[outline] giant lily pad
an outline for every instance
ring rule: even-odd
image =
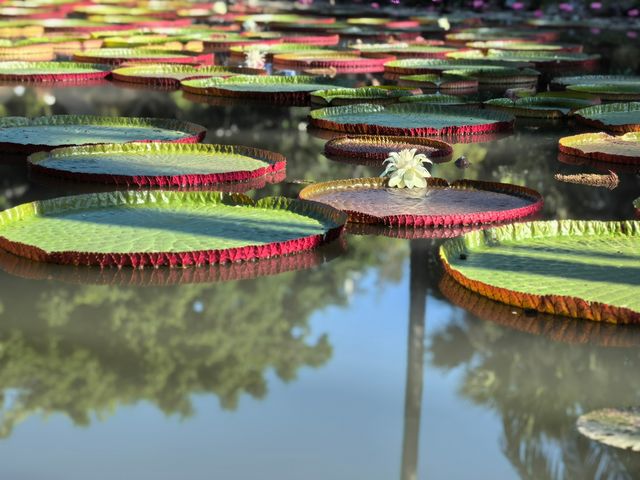
[[[347,216],[334,209],[313,203],[278,197],[267,198],[256,202],[239,194],[230,195],[214,192],[175,192],[146,190],[82,195],[23,204],[0,213],[0,246],[11,253],[38,261],[76,265],[158,266],[162,265],[183,266],[232,262],[277,256],[311,249],[340,236]]]
[[[446,58],[447,54],[458,51],[456,47],[448,47],[428,44],[422,45],[418,43],[411,44],[403,43],[392,43],[388,44],[371,44],[353,45],[355,49],[363,53],[385,53],[390,54],[398,58]]]
[[[398,77],[398,86],[418,87],[425,91],[439,90],[445,92],[475,92],[478,88],[479,82],[476,80],[454,75],[424,74],[419,74],[415,75],[403,75]]]
[[[520,98],[513,100],[506,98],[493,99],[483,102],[487,108],[500,110],[509,112],[518,117],[551,118],[549,119],[561,118],[578,109],[593,105],[592,101],[580,99],[532,96]]]
[[[573,114],[577,120],[588,125],[618,133],[622,133],[640,131],[640,102],[631,102],[627,103],[616,103],[601,105],[597,105],[577,110]]]
[[[306,187],[300,192],[300,198],[327,204],[348,213],[350,222],[377,223],[394,226],[443,227],[510,221],[530,215],[540,210],[542,203],[542,197],[535,191],[514,185],[466,180],[456,181],[450,185],[446,180],[431,177],[427,179],[427,188],[402,189],[387,187],[387,179],[377,178],[351,179],[314,184]]]
[[[612,136],[603,132],[597,133],[590,133],[564,137],[559,140],[559,149],[561,153],[607,162],[631,164],[640,164],[640,132],[633,132],[627,133],[621,136]]]
[[[387,62],[384,66],[385,75],[389,74],[394,75],[412,75],[438,73],[453,70],[469,70],[473,69],[482,70],[490,70],[499,67],[513,69],[525,68],[531,66],[527,61],[520,64],[506,61],[477,59],[479,60],[435,59],[401,59]]]
[[[622,408],[607,408],[593,411],[579,417],[577,423],[577,428],[580,433],[588,438],[613,447],[640,452],[640,407]]]
[[[342,255],[346,250],[346,242],[338,241],[317,249],[303,251],[288,255],[263,258],[258,261],[238,262],[201,266],[194,268],[99,268],[82,266],[62,268],[58,265],[34,261],[8,253],[0,249],[0,269],[13,276],[37,280],[45,280],[83,285],[141,286],[145,287],[154,286],[183,285],[193,283],[218,283],[279,275],[286,272],[304,270],[318,267]]]
[[[239,61],[244,60],[248,52],[254,51],[258,51],[264,54],[267,61],[271,61],[273,59],[273,55],[278,54],[301,52],[321,52],[323,50],[314,45],[303,44],[299,43],[286,43],[266,44],[258,43],[260,44],[255,44],[236,46],[230,48],[230,57]]]
[[[126,62],[137,63],[185,63],[189,64],[198,63],[213,63],[213,57],[209,55],[192,55],[185,53],[163,50],[114,48],[104,48],[100,49],[91,49],[74,53],[73,57],[75,61],[81,62],[94,63],[121,64]]]
[[[490,112],[474,109],[421,104],[396,104],[387,106],[366,104],[325,108],[310,112],[310,123],[315,127],[349,133],[368,134],[422,136],[435,135],[467,135],[481,133],[508,131],[513,128],[514,117],[500,112]]]
[[[538,313],[496,301],[481,295],[464,287],[449,275],[444,274],[438,286],[441,293],[449,302],[468,311],[475,317],[485,321],[495,323],[511,329],[546,338],[551,341],[572,344],[582,344],[597,345],[610,348],[637,348],[640,344],[640,325],[618,325],[601,322],[586,322],[580,319],[574,319],[562,316]],[[347,231],[351,233],[349,226]]]
[[[640,78],[633,82],[619,82],[607,83],[585,84],[572,85],[566,86],[567,90],[572,91],[591,94],[597,96],[603,100],[640,100]]]
[[[546,71],[559,71],[575,69],[587,69],[597,66],[601,56],[581,53],[550,52],[528,51],[510,51],[490,49],[486,52],[472,50],[452,53],[448,55],[451,58],[456,59],[475,60],[479,61],[486,60],[498,60],[512,62],[529,62],[535,65],[536,68]]]
[[[443,74],[472,79],[476,81],[481,85],[516,86],[524,85],[529,86],[536,86],[540,72],[527,68],[514,68],[503,66],[462,66],[454,69],[444,71]]]
[[[140,187],[151,186],[185,186],[208,185],[249,180],[283,170],[286,166],[286,160],[282,155],[269,151],[232,145],[147,143],[132,143],[128,144],[106,144],[55,149],[49,153],[43,152],[29,156],[29,161],[32,171],[45,174],[78,180]]]
[[[96,64],[87,64],[68,62],[0,62],[0,81],[41,82],[72,82],[85,81],[105,78],[111,72],[108,66]]]
[[[203,95],[240,98],[248,98],[268,101],[274,103],[308,103],[311,92],[319,90],[335,88],[335,86],[320,83],[316,81],[315,77],[305,76],[235,76],[227,79],[211,78],[181,81],[182,89],[188,92]]]
[[[232,47],[239,46],[256,45],[258,44],[265,45],[282,43],[283,41],[281,34],[274,32],[259,32],[259,33],[231,35],[207,39],[203,41],[203,50],[206,52],[228,52]]]
[[[477,41],[467,43],[467,47],[480,50],[501,50],[510,51],[514,50],[521,51],[554,52],[560,52],[581,53],[583,49],[582,45],[571,45],[555,44],[528,42],[521,40],[489,40],[485,41]]]
[[[404,149],[416,149],[416,154],[424,154],[435,163],[442,163],[451,160],[453,152],[453,147],[444,141],[422,137],[393,137],[361,135],[357,136],[341,136],[328,141],[325,145],[324,152],[327,157],[337,160],[348,161],[355,163],[381,166],[390,153],[400,151]]]
[[[404,96],[398,99],[399,103],[415,103],[437,105],[446,105],[469,106],[476,106],[477,103],[474,104],[465,100],[459,96],[445,94],[439,93],[434,94],[423,94],[407,96]]]
[[[356,53],[330,52],[306,52],[301,53],[277,54],[273,56],[274,67],[298,70],[314,68],[334,68],[339,72],[383,72],[385,63],[395,58],[394,56],[386,54],[370,54],[366,56],[361,56]]]
[[[6,117],[0,120],[0,147],[6,152],[32,152],[52,149],[56,147],[105,143],[158,142],[197,143],[204,137],[206,131],[203,127],[192,123],[175,120],[151,118],[57,115],[30,119],[22,117]]]
[[[636,76],[614,75],[582,75],[580,76],[567,76],[554,78],[551,82],[551,86],[557,89],[560,88],[565,88],[572,85],[595,85],[604,84],[609,85],[619,83],[627,84],[627,83],[640,81],[640,77]]]
[[[408,87],[395,87],[384,86],[380,87],[339,88],[322,90],[311,93],[311,99],[312,103],[324,105],[342,105],[358,103],[392,103],[396,102],[402,97],[413,95],[416,91]],[[418,94],[421,91],[417,90]]]
[[[616,222],[580,221],[565,220],[508,225],[482,232],[474,232],[446,243],[440,248],[440,255],[448,272],[463,286],[495,300],[522,308],[572,317],[616,323],[640,323],[640,297],[638,293],[640,282],[640,221]]]
[[[116,68],[112,73],[112,78],[119,81],[146,84],[167,87],[178,88],[182,80],[197,78],[227,77],[239,74],[265,74],[267,71],[255,69],[247,69],[243,67],[203,66],[186,65],[167,64],[163,65],[144,65]]]

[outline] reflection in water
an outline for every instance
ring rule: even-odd
[[[425,261],[429,250],[429,244],[423,240],[413,240],[411,244],[410,267],[410,287],[409,320],[407,350],[407,370],[405,390],[403,449],[401,480],[415,480],[417,476],[417,470],[419,450],[420,422],[422,407],[424,356],[424,338],[427,288],[429,284],[427,272],[428,268]]]
[[[0,278],[0,389],[3,393],[0,435],[9,436],[17,424],[34,414],[65,413],[78,425],[87,425],[93,415],[103,416],[112,413],[117,405],[130,405],[146,399],[168,415],[190,416],[193,412],[190,396],[199,393],[211,393],[218,397],[223,408],[234,409],[243,393],[260,399],[267,394],[266,372],[273,370],[282,381],[292,381],[302,366],[319,367],[329,360],[333,351],[327,334],[315,335],[308,325],[310,314],[329,305],[346,305],[350,292],[343,287],[353,272],[374,264],[387,263],[388,275],[381,271],[380,280],[397,280],[404,251],[401,244],[394,250],[380,248],[377,239],[369,239],[337,262],[310,270],[299,270],[241,281],[154,287],[156,277],[141,280],[147,287],[85,284],[91,277],[97,284],[106,280],[106,272],[60,267],[13,265],[15,272],[25,276],[55,278],[47,281],[26,280],[4,274]],[[294,256],[272,259],[271,268],[251,270],[256,275],[286,270]],[[232,276],[224,265],[213,278],[224,280]],[[113,269],[113,281],[122,281],[122,275]],[[79,281],[81,285],[63,283],[59,279]],[[315,255],[328,254],[321,248]],[[243,268],[238,276],[248,276]],[[272,265],[283,261],[283,267]],[[3,265],[11,265],[5,257]]]
[[[303,462],[331,478],[351,478],[369,464],[392,466],[379,477],[417,478],[427,455],[424,438],[444,438],[446,433],[431,421],[419,431],[420,419],[435,414],[421,408],[443,393],[432,385],[422,397],[423,374],[428,378],[445,377],[453,384],[439,383],[458,404],[443,407],[447,417],[474,411],[467,401],[496,414],[502,452],[480,460],[487,471],[507,458],[515,476],[530,479],[623,479],[637,477],[640,467],[637,457],[592,442],[576,433],[575,420],[583,411],[639,404],[637,335],[555,319],[527,318],[526,326],[493,307],[473,309],[458,298],[438,293],[441,271],[435,260],[438,241],[418,238],[450,233],[358,229],[348,240],[348,247],[327,265],[320,264],[332,256],[324,248],[307,256],[212,269],[92,272],[1,262],[5,272],[0,274],[0,386],[2,411],[0,453],[6,455],[59,429],[36,422],[16,428],[20,421],[42,414],[62,414],[85,426],[96,416],[115,415],[108,424],[118,435],[116,442],[92,422],[92,444],[83,433],[62,429],[70,445],[87,442],[87,452],[109,461],[123,458],[108,450],[121,441],[129,456],[148,467],[148,460],[137,446],[123,441],[132,431],[118,426],[118,419],[143,430],[140,435],[155,453],[161,449],[145,428],[139,403],[146,401],[169,415],[188,416],[196,410],[194,397],[216,395],[224,408],[234,408],[242,397],[264,398],[270,388],[271,425],[311,418],[305,438],[296,424],[291,437],[268,438],[275,446],[299,445],[326,436]],[[207,126],[207,142],[259,147],[283,153],[288,159],[287,180],[249,194],[255,198],[277,194],[296,196],[301,186],[292,180],[319,181],[380,175],[381,168],[332,162],[322,155],[324,132],[307,131],[308,109],[230,102],[213,105],[192,102],[181,93],[117,87],[109,83],[101,87],[0,89],[2,114],[27,116],[73,114],[174,117]],[[553,174],[597,170],[597,165],[567,165],[557,160],[557,138],[574,133],[569,125],[517,121],[514,133],[496,138],[468,137],[469,144],[456,144],[454,158],[464,155],[472,165],[461,170],[452,162],[434,166],[434,175],[452,181],[462,178],[516,183],[534,188],[544,194],[546,218],[630,219],[640,183],[634,171],[620,171],[620,186],[613,191],[555,182]],[[346,378],[360,400],[371,384],[350,381],[374,379],[388,396],[403,396],[395,381],[406,367],[402,455],[396,431],[371,436],[343,450],[366,452],[362,457],[340,456],[342,434],[371,424],[371,416],[357,423],[363,402],[345,403],[341,381]],[[84,192],[85,185],[29,179],[23,159],[0,155],[0,208],[30,201]],[[395,297],[386,282],[403,280],[409,246],[411,250],[410,305],[407,348],[370,351],[366,334],[377,329],[384,349],[393,342],[389,337],[408,324],[394,322],[393,313],[406,304],[407,290]],[[256,465],[266,446],[246,446],[259,429],[245,404],[235,415],[214,417],[244,436],[239,444],[227,443],[230,431],[223,432],[224,455],[256,455]],[[323,367],[295,385],[308,388],[295,405],[326,410],[292,413],[293,387],[279,398],[268,378],[272,370],[284,381],[294,379],[305,366]],[[461,448],[449,448],[442,463],[451,469],[484,447],[460,440]],[[37,463],[61,472],[61,478],[73,478],[78,465],[38,453]],[[200,416],[171,431],[187,450],[197,450],[203,439],[183,433],[204,419]],[[198,470],[216,474],[220,459],[211,457],[212,446],[208,443],[204,467],[183,459],[184,477]],[[386,403],[388,414],[375,410],[382,423],[397,425],[402,406],[391,399]],[[637,49],[626,44],[626,57],[610,56],[622,68],[637,64]],[[273,455],[267,477],[277,477],[292,464]],[[370,367],[373,363],[393,366],[393,382]],[[390,457],[374,462],[369,452],[376,441]],[[325,434],[325,418],[339,421],[341,432]],[[378,299],[371,318],[362,318],[362,310]],[[348,307],[333,322],[331,305]],[[470,432],[488,427],[471,417]],[[175,451],[166,451],[171,463],[180,460]],[[374,285],[360,283],[369,271]],[[317,327],[311,328],[309,319],[319,313]],[[366,366],[360,371],[352,364],[354,357]],[[167,425],[155,418],[153,432]],[[470,463],[463,478],[475,478]],[[349,339],[337,348],[340,335]],[[472,311],[465,314],[452,302]],[[347,86],[353,77],[339,78]],[[453,311],[449,319],[437,313]],[[433,478],[451,478],[445,472]],[[431,302],[426,310],[426,291]]]
[[[636,348],[609,348],[598,345],[569,345],[549,341],[546,335],[535,337],[479,319],[468,312],[456,317],[432,336],[429,349],[434,366],[443,370],[463,369],[464,373],[459,393],[475,403],[495,410],[502,418],[502,450],[521,478],[534,479],[632,479],[640,469],[640,459],[637,455],[604,447],[580,437],[575,427],[576,420],[581,413],[598,408],[637,404],[640,396],[640,378],[636,375],[640,362],[640,351]]]

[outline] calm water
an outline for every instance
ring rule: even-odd
[[[359,231],[348,235],[344,242],[301,256],[245,265],[184,271],[103,271],[38,265],[0,254],[0,477],[10,479],[254,479],[384,479],[395,478],[472,479],[628,479],[640,477],[640,457],[581,438],[574,425],[580,413],[602,407],[620,407],[640,404],[640,331],[543,316],[533,317],[460,290],[443,278],[437,259],[438,239],[405,239]],[[305,128],[307,109],[246,105],[214,106],[191,102],[180,94],[105,85],[79,88],[0,88],[6,115],[66,113],[172,117],[194,121],[210,128],[206,142],[235,143],[281,151],[289,160],[287,180],[250,195],[297,194],[301,180],[312,181],[380,174],[380,169],[331,162],[322,156],[323,140]],[[640,193],[640,181],[635,173],[621,174],[621,185],[614,191],[557,182],[553,174],[598,170],[557,162],[557,138],[573,131],[566,123],[519,122],[515,134],[497,140],[456,145],[456,157],[465,154],[473,166],[461,171],[451,163],[435,166],[434,173],[447,179],[470,178],[517,183],[538,189],[545,196],[544,218],[631,219],[631,201]],[[0,158],[0,204],[5,207],[31,200],[99,189],[29,178],[22,158]],[[611,56],[621,68],[626,57],[614,49]]]

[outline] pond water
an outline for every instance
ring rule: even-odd
[[[398,238],[383,229],[353,229],[344,242],[302,255],[253,264],[170,271],[93,270],[37,265],[2,253],[0,260],[0,477],[15,479],[203,479],[208,478],[349,479],[430,478],[631,479],[640,476],[640,456],[601,445],[579,435],[574,424],[581,413],[598,408],[640,404],[640,330],[529,314],[462,291],[444,277],[436,255],[440,239]],[[205,141],[240,144],[279,151],[289,159],[286,181],[249,194],[258,197],[276,194],[295,196],[305,182],[378,175],[382,169],[332,162],[322,155],[324,140],[306,125],[307,109],[237,103],[219,106],[193,102],[181,92],[165,92],[108,84],[63,88],[2,86],[0,94],[7,115],[86,114],[173,117],[202,124],[210,130]],[[516,183],[538,189],[546,199],[542,218],[632,219],[632,202],[640,190],[637,173],[622,173],[615,191],[554,181],[554,173],[598,172],[594,167],[568,165],[557,161],[557,139],[574,131],[566,122],[518,121],[515,134],[477,143],[456,144],[454,158],[464,154],[472,165],[463,171],[451,162],[434,166],[434,174],[451,180],[466,178]],[[0,160],[0,203],[3,208],[36,199],[105,189],[101,187],[30,178],[22,158],[2,156]],[[622,63],[626,57],[615,49],[607,58]]]

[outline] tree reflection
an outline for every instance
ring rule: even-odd
[[[640,458],[636,455],[600,445],[580,436],[574,425],[580,413],[598,408],[636,405],[640,397],[640,380],[636,373],[640,363],[640,351],[635,348],[611,348],[595,345],[572,345],[550,342],[548,338],[522,333],[480,320],[465,312],[456,311],[449,324],[431,338],[429,349],[434,365],[445,370],[462,367],[465,374],[459,393],[477,404],[492,408],[502,417],[503,432],[502,450],[522,478],[531,479],[631,479],[640,469]]]
[[[271,370],[284,382],[293,381],[301,367],[321,367],[331,358],[332,350],[328,336],[311,331],[309,320],[313,313],[330,305],[348,305],[351,289],[345,287],[354,274],[373,265],[387,265],[389,269],[378,271],[379,282],[399,281],[406,252],[403,243],[389,239],[355,238],[348,252],[328,265],[317,268],[246,280],[214,283],[140,287],[107,285],[77,285],[56,281],[32,281],[0,274],[0,403],[3,407],[0,426],[0,434],[8,437],[19,422],[36,413],[64,413],[79,425],[87,425],[94,415],[107,416],[119,406],[147,400],[166,413],[187,417],[193,413],[191,396],[195,394],[214,394],[224,409],[235,409],[243,393],[259,399],[268,393],[266,374]]]

